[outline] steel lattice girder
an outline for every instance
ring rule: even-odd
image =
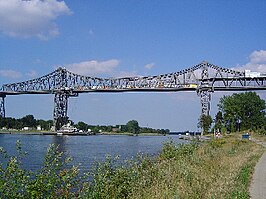
[[[202,80],[209,78],[209,81],[216,80],[217,76],[225,82],[224,79],[229,78],[233,78],[234,82],[238,78],[244,78],[244,73],[224,68],[210,64],[207,62],[203,62],[199,64],[187,69],[177,72],[159,75],[155,76],[137,77],[113,78],[102,78],[92,77],[75,74],[62,68],[59,68],[50,74],[34,79],[23,82],[2,85],[3,86],[0,92],[5,92],[9,94],[22,94],[54,93],[65,90],[71,90],[74,92],[88,92],[124,90],[129,91],[135,89],[154,89],[158,88],[167,90],[168,89],[173,89],[186,88],[190,84],[200,85]],[[211,77],[208,73],[208,68],[217,71],[215,75]],[[199,69],[203,70],[202,71],[201,77],[196,77],[196,71]],[[230,84],[224,84],[225,87]]]

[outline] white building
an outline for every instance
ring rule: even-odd
[[[42,129],[40,125],[38,125],[37,128],[38,131],[41,131]]]

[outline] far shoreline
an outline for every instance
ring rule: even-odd
[[[4,134],[21,135],[58,135],[57,132],[47,131],[33,131],[13,130],[7,130],[3,131],[0,131],[0,134]],[[166,136],[171,134],[162,135],[164,134],[150,133],[142,133],[136,134],[125,132],[126,133],[118,132],[103,132],[99,133],[91,134],[93,135],[106,135],[129,136]],[[79,136],[77,135],[73,133],[73,137],[74,136]],[[72,136],[71,134],[64,134],[67,135]],[[90,136],[92,135],[88,135],[86,136]]]

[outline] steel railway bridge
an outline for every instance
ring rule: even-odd
[[[154,76],[138,77],[112,78],[105,78],[91,77],[75,74],[63,68],[59,68],[53,72],[44,76],[34,79],[18,83],[4,84],[0,90],[0,117],[5,117],[5,97],[9,95],[34,94],[54,94],[54,111],[53,115],[54,119],[54,125],[57,131],[62,125],[67,123],[68,119],[67,115],[68,101],[69,97],[77,96],[81,93],[100,92],[167,92],[190,91],[196,91],[201,100],[202,110],[202,114],[208,115],[210,108],[211,93],[215,91],[235,91],[258,90],[266,90],[266,75],[246,75],[245,72],[236,71],[231,69],[223,68],[204,61],[203,62],[192,67],[176,72]]]

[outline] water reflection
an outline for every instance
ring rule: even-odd
[[[52,144],[54,144],[57,148],[58,146],[58,151],[61,152],[65,153],[67,152],[66,145],[67,140],[65,140],[69,137],[65,136],[52,136]]]

